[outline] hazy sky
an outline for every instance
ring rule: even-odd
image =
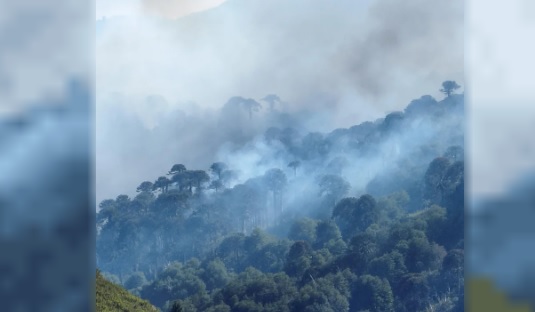
[[[141,0],[96,0],[96,19],[100,19],[104,17],[123,16],[136,16],[142,14],[147,14],[151,13],[168,18],[177,18],[196,12],[198,12],[212,8],[219,5],[226,0]]]

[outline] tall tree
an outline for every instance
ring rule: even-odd
[[[149,192],[153,190],[153,183],[149,181],[144,181],[137,187],[136,191],[139,192]]]
[[[261,108],[262,107],[260,103],[259,103],[253,99],[250,98],[245,100],[242,103],[243,107],[245,108],[249,115],[249,118],[252,119],[252,116],[253,112],[259,112]]]
[[[288,164],[288,167],[292,168],[294,171],[294,176],[296,176],[296,171],[297,169],[300,165],[301,164],[300,161],[296,160],[292,161]]]
[[[171,183],[175,184],[180,188],[178,189],[182,191],[187,188],[191,191],[192,185],[191,176],[190,171],[186,171],[175,173],[171,179]]]
[[[264,101],[268,103],[270,111],[272,111],[273,113],[276,104],[280,104],[281,102],[281,100],[277,95],[273,94],[268,94],[270,95],[266,95],[263,99],[262,97],[261,101]]]
[[[429,203],[433,203],[440,204],[441,200],[442,200],[444,179],[449,168],[451,164],[450,159],[443,157],[438,157],[433,160],[429,165],[424,177],[424,200],[429,201]]]
[[[219,180],[221,180],[221,176],[223,172],[223,171],[227,169],[227,165],[223,162],[214,162],[210,167],[210,171],[217,176]]]
[[[350,188],[350,184],[345,180],[341,177],[337,175],[328,174],[320,177],[318,182],[320,189],[320,196],[324,197],[331,203],[331,207],[334,207],[336,202],[345,195],[346,195]]]
[[[153,190],[158,190],[158,189],[163,193],[167,191],[168,189],[168,187],[171,182],[168,178],[164,176],[160,176],[154,183],[153,186]]]
[[[459,86],[455,81],[444,81],[442,84],[443,89],[440,89],[440,92],[444,93],[448,97],[450,97],[455,91],[456,90],[460,88],[460,84]]]
[[[210,178],[208,174],[203,170],[192,170],[190,175],[190,179],[192,180],[193,187],[194,185],[197,190],[201,190],[203,184],[210,181]]]
[[[273,191],[273,206],[275,210],[279,210],[279,212],[282,212],[282,192],[287,183],[287,178],[283,171],[277,168],[274,168],[269,170],[264,174],[264,178],[267,186],[269,190]]]
[[[222,184],[221,180],[212,180],[208,188],[210,189],[214,189],[217,192],[221,189],[223,188],[223,182]]]
[[[174,164],[168,174],[171,175],[176,175],[174,174],[185,172],[187,170],[185,166],[182,164]]]

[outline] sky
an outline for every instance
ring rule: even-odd
[[[443,97],[439,91],[442,81],[454,80],[463,86],[464,54],[464,3],[460,0],[431,3],[425,0],[405,1],[398,0],[338,1],[336,5],[322,1],[299,0],[291,1],[228,0],[222,1],[167,1],[111,2],[97,1],[96,74],[96,101],[97,201],[132,191],[142,180],[154,180],[156,171],[165,172],[172,163],[182,162],[191,167],[204,168],[214,161],[218,152],[227,142],[224,136],[213,135],[216,131],[224,133],[229,129],[213,129],[223,105],[232,95],[258,99],[275,92],[285,103],[284,112],[301,120],[306,130],[326,132],[382,117],[387,113],[404,109],[412,100],[428,94],[439,99]],[[141,128],[151,131],[176,114],[187,116],[175,122],[189,127],[165,140],[146,138],[152,145],[143,144]],[[257,127],[248,129],[248,139],[263,132],[262,126],[270,126],[260,121]]]
[[[96,20],[100,19],[104,17],[125,16],[134,16],[146,14],[152,14],[172,19],[181,17],[192,13],[199,12],[213,8],[223,3],[226,0],[181,0],[177,1],[161,0],[114,0],[110,1],[102,0],[96,0]]]

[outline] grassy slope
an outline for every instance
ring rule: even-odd
[[[111,312],[122,311],[129,312],[133,311],[137,312],[152,311],[159,311],[154,307],[150,303],[131,294],[120,286],[107,281],[97,270],[96,277],[96,312]]]

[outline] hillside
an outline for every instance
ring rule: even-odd
[[[149,303],[131,294],[119,286],[108,281],[102,276],[97,269],[96,278],[96,311],[100,312],[111,311],[115,312],[118,311],[123,311],[127,312],[136,311],[140,312],[149,311],[159,311]]]
[[[100,202],[97,217],[97,266],[128,290],[163,310],[204,311],[400,311],[462,311],[464,303],[464,95],[451,94],[438,101],[429,95],[411,101],[404,111],[389,113],[383,118],[323,133],[287,126],[269,126],[262,134],[217,154],[218,161],[201,167],[192,167],[183,163],[170,163],[168,171],[154,171],[152,180],[140,181],[133,199],[125,194]],[[229,120],[254,120],[250,113],[257,101],[236,96],[230,99],[221,109]]]

